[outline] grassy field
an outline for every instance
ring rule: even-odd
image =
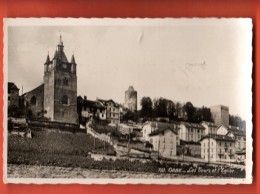
[[[86,160],[88,153],[94,150],[98,153],[114,153],[112,146],[108,144],[95,139],[95,147],[94,144],[94,138],[84,133],[60,133],[44,131],[33,131],[33,139],[24,138],[17,136],[12,135],[8,136],[8,164],[27,164],[36,165],[61,166],[68,167],[73,166],[80,167],[85,166]]]

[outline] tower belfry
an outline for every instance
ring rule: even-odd
[[[56,121],[70,123],[77,123],[78,118],[77,113],[77,85],[76,64],[74,54],[72,56],[71,62],[68,62],[66,55],[64,51],[64,47],[61,34],[60,36],[58,44],[52,60],[51,61],[48,53],[47,58],[44,67],[44,116],[48,118],[52,121]]]

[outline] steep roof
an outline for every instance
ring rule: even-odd
[[[201,140],[211,138],[216,140],[217,141],[224,141],[231,142],[235,142],[235,138],[234,140],[233,138],[226,135],[207,135],[203,137],[202,137],[200,141],[203,141]]]
[[[182,122],[180,123],[189,128],[201,129],[205,129],[205,127],[200,124],[194,123],[184,122]]]
[[[212,122],[204,121],[202,121],[201,124],[203,124],[204,123],[210,127],[215,127],[215,128],[219,127],[219,126]]]
[[[10,91],[13,90],[19,90],[17,86],[12,82],[8,82],[8,93],[12,92]]]
[[[115,107],[119,107],[120,105],[112,100],[112,99],[107,100],[99,99],[98,97],[97,101],[101,102],[104,106],[107,106],[109,102],[112,102],[113,103]]]
[[[53,59],[57,59],[61,61],[61,62],[68,63],[67,57],[66,56],[63,50],[59,50],[58,52],[56,49]]]
[[[177,132],[172,128],[167,127],[165,128],[164,128],[154,131],[149,134],[149,136],[153,136],[158,135],[162,133],[167,130],[169,130],[173,132],[173,133],[177,135]]]
[[[177,122],[172,123],[162,122],[153,122],[155,121],[151,122],[151,126],[154,128],[158,128],[160,130],[164,130],[162,129],[168,128],[179,129],[179,123]]]
[[[33,92],[37,90],[39,91],[43,91],[44,93],[44,84],[42,84],[33,89],[23,94],[22,96],[27,96],[25,95],[31,92]]]
[[[218,127],[220,128],[222,126],[226,128],[228,132],[228,133],[232,133],[236,136],[246,136],[246,131],[238,127],[232,126],[228,125],[230,126],[226,126],[222,125]]]
[[[189,145],[200,145],[200,142],[188,141],[180,140],[180,145],[186,145],[184,144]]]
[[[104,108],[105,110],[105,106],[104,106],[98,101],[84,100],[83,100],[83,107],[87,107],[100,108]]]

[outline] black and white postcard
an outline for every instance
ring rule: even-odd
[[[6,18],[4,23],[4,183],[60,183],[103,184],[109,183],[124,184],[250,184],[252,180],[252,91],[252,20],[248,18],[184,18],[180,19],[168,18],[145,19],[133,18],[116,19],[108,18],[93,19],[75,18]]]

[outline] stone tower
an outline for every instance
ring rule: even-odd
[[[44,116],[52,121],[55,121],[69,123],[78,123],[77,106],[77,75],[76,69],[77,65],[75,61],[74,55],[72,55],[71,62],[68,62],[67,58],[64,52],[64,47],[61,35],[60,39],[55,52],[54,56],[51,61],[48,53],[48,55],[44,67]]]
[[[133,86],[130,86],[126,92],[125,90],[125,107],[134,112],[137,111],[137,91],[134,90]]]
[[[218,124],[216,125],[221,125],[228,126],[229,124],[229,107],[221,105],[216,105],[218,106],[214,106],[210,107],[210,109],[214,123]]]

